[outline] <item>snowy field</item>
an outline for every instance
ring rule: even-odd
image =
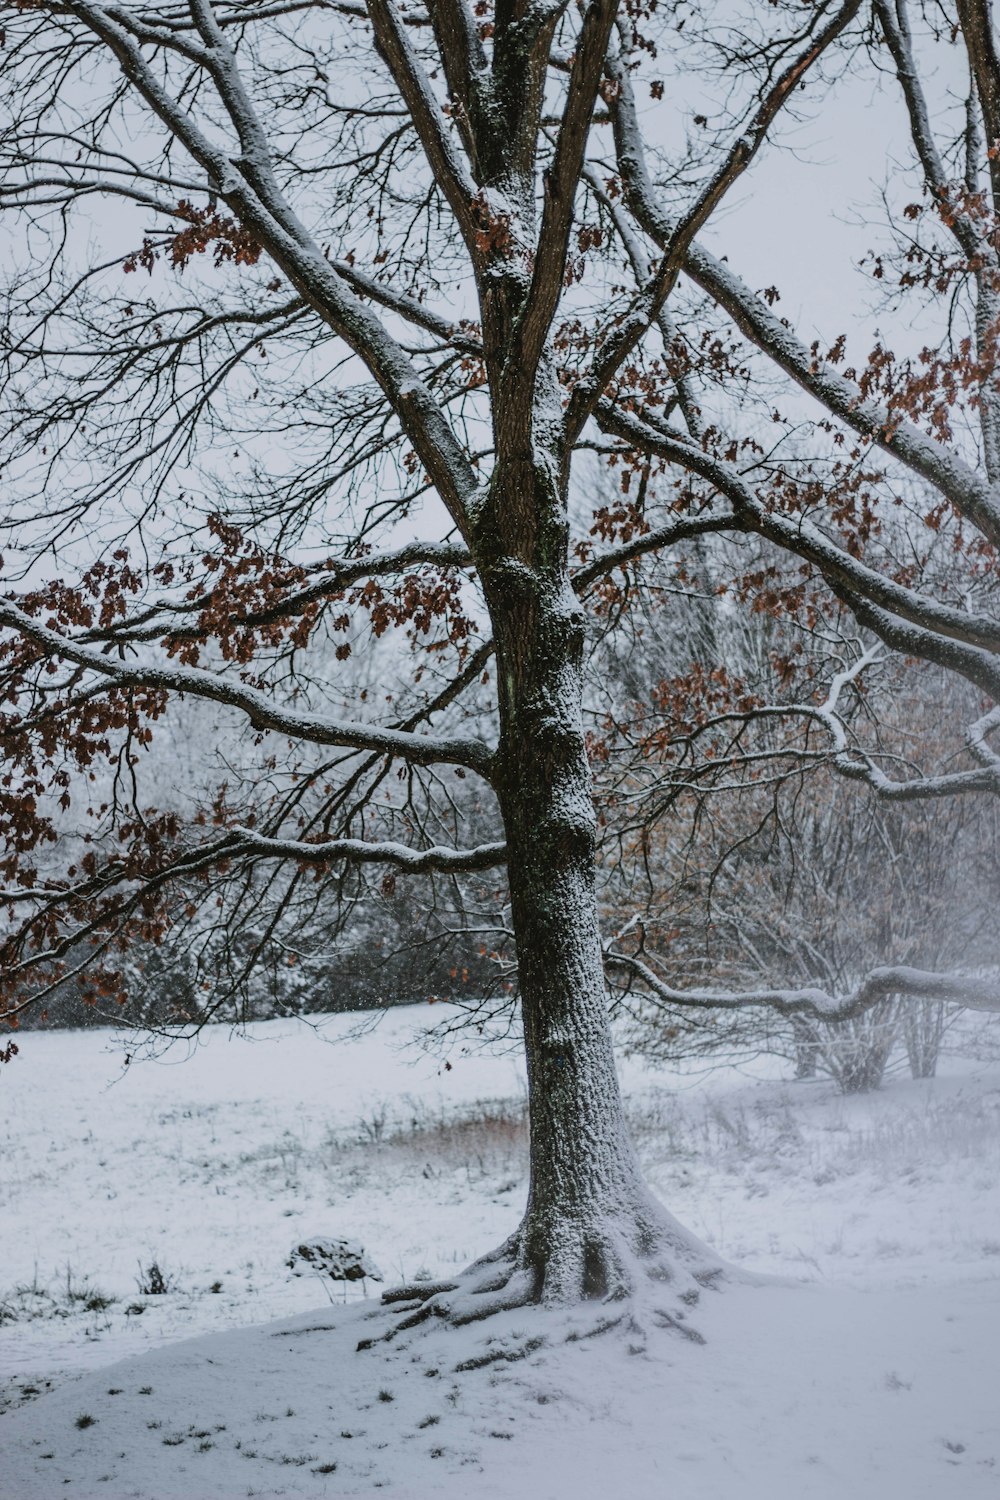
[[[1000,1067],[949,1059],[934,1082],[892,1081],[878,1095],[843,1099],[830,1086],[726,1070],[705,1078],[648,1072],[629,1060],[622,1065],[634,1130],[651,1184],[679,1218],[736,1266],[778,1278],[705,1295],[695,1318],[704,1346],[663,1334],[638,1358],[614,1335],[571,1342],[542,1313],[519,1313],[465,1330],[418,1331],[358,1354],[356,1342],[387,1326],[377,1304],[310,1277],[292,1277],[284,1263],[295,1242],[319,1234],[358,1239],[389,1281],[445,1277],[501,1240],[518,1221],[525,1185],[524,1083],[517,1056],[426,1052],[414,1040],[443,1007],[392,1011],[374,1030],[341,1015],[314,1029],[290,1022],[256,1025],[245,1040],[217,1028],[196,1048],[122,1068],[123,1051],[108,1032],[30,1034],[0,1079],[6,1144],[1,1190],[2,1500],[49,1500],[57,1494],[109,1500],[226,1500],[240,1496],[496,1496],[513,1500],[666,1495],[677,1500],[963,1500],[1000,1493]],[[525,1358],[455,1372],[500,1337],[545,1340]]]

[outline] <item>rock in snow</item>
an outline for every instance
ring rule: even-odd
[[[316,1274],[340,1281],[354,1281],[366,1279],[381,1281],[382,1277],[376,1266],[356,1241],[317,1236],[295,1243],[286,1263],[294,1275]]]

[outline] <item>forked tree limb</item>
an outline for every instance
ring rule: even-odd
[[[777,316],[734,272],[695,240],[687,249],[684,267],[686,274],[721,306],[748,340],[841,421],[932,484],[975,523],[989,540],[1000,546],[1000,487],[981,475],[953,449],[921,432],[912,422],[863,396],[857,385],[814,354],[786,322]],[[662,207],[650,176],[631,81],[623,69],[611,105],[618,165],[626,201],[641,228],[664,253],[669,246],[676,222]]]
[[[571,441],[577,437],[611,380],[657,319],[676,284],[692,242],[722,202],[727,193],[751,165],[768,136],[774,120],[815,63],[850,24],[860,9],[860,0],[846,0],[763,95],[751,121],[741,130],[714,173],[707,179],[686,211],[672,223],[668,237],[658,246],[662,252],[658,265],[638,292],[628,313],[601,337],[590,367],[574,390],[565,420]],[[627,78],[627,61],[610,49],[605,64],[611,95],[631,86]],[[817,9],[817,19],[830,7],[822,4]]]

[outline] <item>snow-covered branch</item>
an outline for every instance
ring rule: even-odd
[[[214,79],[234,125],[249,150],[237,158],[198,124],[192,112],[172,93],[143,52],[131,12],[113,12],[87,0],[73,0],[65,9],[84,23],[113,52],[126,78],[166,127],[208,174],[210,184],[283,271],[304,299],[364,361],[394,409],[456,523],[464,533],[477,490],[477,477],[444,412],[409,357],[382,323],[340,276],[285,200],[276,182],[266,147],[266,134],[252,109],[233,60],[223,42],[204,49],[203,64]]]
[[[900,965],[873,968],[851,993],[838,995],[817,987],[779,988],[732,992],[720,990],[682,990],[666,984],[643,959],[607,948],[605,952],[605,966],[627,971],[653,999],[672,1007],[729,1010],[764,1007],[789,1016],[799,1015],[823,1021],[844,1021],[860,1015],[890,995],[949,1003],[971,1009],[1000,1012],[1000,979],[937,973]]]
[[[415,849],[399,843],[358,839],[320,840],[316,842],[265,836],[243,826],[232,829],[232,848],[235,853],[305,864],[330,864],[341,862],[356,864],[387,864],[411,874],[438,873],[450,874],[467,873],[504,866],[506,860],[506,845],[502,842],[487,844],[469,850],[437,846]]]
[[[692,242],[734,185],[751,165],[781,109],[815,63],[848,26],[860,10],[860,0],[846,0],[766,91],[751,121],[742,129],[713,173],[706,179],[688,209],[671,225],[669,236],[659,247],[663,255],[624,316],[618,316],[602,336],[588,372],[575,387],[567,414],[567,429],[573,438],[581,431],[607,385],[654,323],[675,285]],[[635,120],[627,56],[609,50],[605,66],[612,96],[618,95],[619,136]],[[820,4],[813,18],[818,22],[830,6]],[[624,44],[630,28],[619,22]]]
[[[368,0],[368,10],[380,51],[392,73],[401,96],[405,102],[437,182],[447,200],[471,254],[476,250],[477,225],[473,208],[476,183],[448,133],[441,107],[418,55],[408,35],[404,17],[393,0]]]
[[[569,239],[574,222],[576,195],[584,164],[588,132],[618,6],[616,0],[588,0],[573,55],[562,117],[558,129],[552,163],[545,177],[545,195],[530,287],[519,319],[518,350],[512,372],[518,383],[531,382],[561,297]]]
[[[956,450],[924,434],[913,424],[863,396],[856,385],[824,361],[816,358],[802,340],[725,264],[696,242],[688,252],[685,270],[727,312],[746,337],[774,360],[787,374],[844,423],[935,486],[994,543],[1000,543],[1000,489],[973,469]]]
[[[891,626],[894,636],[909,643],[898,648],[948,665],[1000,699],[1000,671],[994,658],[1000,647],[1000,620],[944,604],[902,584],[851,555],[803,517],[787,517],[765,503],[738,469],[663,424],[635,417],[610,403],[602,403],[596,412],[600,424],[639,449],[662,456],[709,481],[730,501],[741,524],[814,564],[834,590],[850,600],[871,601],[862,621],[888,641],[887,631]],[[908,624],[910,631],[892,625],[893,616]]]
[[[64,635],[33,619],[9,599],[0,600],[0,622],[41,649],[47,658],[65,660],[87,669],[123,689],[137,687],[183,694],[225,705],[243,714],[255,728],[279,733],[311,743],[341,746],[398,757],[416,764],[450,763],[464,765],[488,778],[491,756],[489,749],[478,741],[459,737],[421,735],[281,706],[263,691],[227,676],[198,668],[135,663],[130,666],[72,636]]]
[[[863,397],[857,385],[814,354],[784,320],[780,318],[724,263],[694,239],[687,248],[684,267],[687,275],[727,312],[744,335],[840,420],[930,482],[977,525],[992,542],[1000,542],[1000,490],[969,465],[954,449],[926,435],[901,415]],[[645,147],[629,79],[623,77],[611,105],[618,164],[628,205],[642,229],[664,253],[668,252],[676,228],[675,220],[663,210],[648,170]]]
[[[272,605],[256,610],[239,609],[238,622],[241,628],[252,628],[299,615],[311,605],[338,594],[353,583],[365,578],[393,577],[420,566],[429,565],[440,568],[467,568],[472,564],[468,550],[460,544],[433,542],[410,542],[396,549],[350,557],[330,558],[309,568],[310,581],[279,596]],[[155,601],[130,616],[82,632],[77,639],[84,642],[177,640],[202,636],[202,628],[187,621],[214,605],[212,595],[204,592],[193,598]]]
[[[717,516],[706,516],[681,519],[653,528],[627,542],[606,550],[576,571],[572,578],[573,589],[580,595],[596,580],[642,557],[667,548],[679,542],[722,532],[742,529],[737,519],[731,513]]]

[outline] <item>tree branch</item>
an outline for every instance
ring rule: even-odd
[[[596,580],[609,574],[617,568],[648,554],[689,539],[743,528],[735,516],[730,514],[677,520],[653,529],[617,547],[609,549],[593,559],[574,573],[571,582],[575,592],[581,594]]]
[[[573,225],[576,193],[583,166],[590,123],[619,0],[590,0],[585,12],[566,89],[566,100],[557,136],[553,161],[545,176],[543,213],[537,238],[531,282],[519,320],[511,376],[519,384],[533,385],[535,372],[561,296],[570,233]]]
[[[685,213],[672,226],[662,248],[661,260],[625,315],[603,336],[588,371],[574,389],[565,420],[570,441],[578,435],[610,380],[652,326],[675,285],[691,243],[733,185],[750,166],[767,137],[771,124],[810,68],[855,17],[862,0],[848,0],[767,91],[750,124],[743,130]],[[605,64],[609,82],[619,98],[611,105],[617,140],[627,130],[639,135],[628,68],[620,55],[610,51]],[[821,4],[816,13],[817,20],[828,7]]]
[[[627,970],[642,980],[654,998],[672,1007],[726,1010],[765,1007],[789,1016],[800,1015],[827,1022],[845,1021],[860,1015],[893,993],[909,998],[942,1001],[971,1009],[1000,1012],[1000,980],[937,973],[901,966],[873,968],[850,995],[836,995],[815,987],[730,992],[709,990],[678,990],[664,983],[644,961],[606,948],[604,964]]]
[[[976,283],[976,321],[977,351],[982,362],[993,365],[1000,312],[1000,267],[996,246],[987,226],[965,207],[965,194],[948,174],[934,138],[928,105],[917,68],[905,0],[877,0],[876,11],[895,65],[909,116],[911,137],[932,200],[967,261]],[[992,143],[1000,134],[1000,94],[989,10],[977,0],[963,0],[957,10],[975,87],[968,106],[973,113],[978,95]],[[986,471],[993,485],[1000,481],[1000,404],[994,380],[981,383],[979,409]],[[986,152],[993,193],[994,215],[1000,210],[1000,159]],[[965,183],[965,190],[972,194],[974,185]]]
[[[994,211],[1000,214],[1000,159],[995,151],[1000,142],[1000,56],[997,49],[989,0],[957,0],[957,10],[960,26],[983,115],[987,138],[988,160]],[[903,13],[902,0],[898,0],[899,10]],[[884,1],[879,7],[880,16],[884,8]]]
[[[371,842],[359,839],[337,839],[313,842],[269,837],[243,827],[236,827],[232,832],[233,844],[227,857],[235,853],[312,864],[324,864],[340,861],[356,864],[378,863],[392,865],[410,874],[437,873],[453,874],[473,872],[503,866],[506,862],[506,845],[501,842],[484,845],[468,850],[437,846],[416,850],[404,845],[390,842]]]
[[[724,264],[695,242],[688,252],[684,270],[727,312],[743,333],[804,389],[844,423],[935,486],[955,507],[973,521],[993,544],[1000,545],[1000,490],[966,464],[958,453],[922,433],[917,427],[861,396],[859,388],[813,354],[784,323]]]
[[[840,585],[850,590],[853,598],[871,599],[888,611],[916,624],[940,638],[958,642],[976,654],[964,657],[970,669],[987,675],[971,679],[992,684],[988,691],[1000,693],[1000,678],[990,656],[1000,651],[1000,622],[982,614],[976,615],[930,600],[870,567],[838,546],[804,518],[790,518],[767,506],[736,468],[704,451],[699,445],[659,423],[627,413],[609,403],[600,404],[597,414],[601,426],[643,451],[659,455],[704,478],[729,499],[741,525],[816,565],[833,589]]]
[[[307,711],[284,710],[260,690],[198,668],[143,666],[128,666],[87,645],[38,623],[9,599],[0,599],[0,621],[40,648],[46,656],[71,661],[102,676],[119,688],[141,687],[184,694],[225,705],[243,713],[255,728],[287,735],[313,743],[335,745],[396,756],[415,764],[453,763],[469,767],[488,780],[492,754],[482,743],[468,738],[424,736],[348,720],[340,720]]]
[[[467,0],[429,0],[428,8],[454,109],[454,115],[470,161],[473,175],[478,178],[480,113],[482,80],[487,68],[487,58]]]
[[[247,173],[201,131],[189,110],[171,97],[126,29],[91,0],[74,0],[66,8],[80,19],[111,49],[127,79],[168,129],[206,171],[219,194],[319,315],[363,360],[385,394],[456,523],[466,535],[469,509],[478,490],[475,472],[439,406],[408,357],[377,318],[346,285],[281,198],[274,198],[268,182],[269,165],[255,161]],[[230,87],[235,112],[239,101]]]
[[[226,617],[243,628],[252,628],[299,615],[310,605],[341,592],[346,587],[362,578],[395,576],[413,567],[427,564],[442,568],[467,568],[473,561],[466,547],[456,544],[411,542],[398,549],[351,558],[329,559],[309,570],[316,577],[304,586],[290,592],[265,609]],[[125,642],[151,641],[166,638],[173,640],[201,637],[205,632],[197,625],[173,624],[170,617],[188,617],[199,614],[213,604],[213,593],[206,592],[192,599],[158,601],[133,615],[80,633],[76,639],[82,642],[108,641]],[[215,619],[212,628],[217,629],[227,621]]]
[[[436,181],[447,199],[469,252],[475,262],[479,258],[476,245],[477,225],[473,208],[477,187],[473,177],[457,152],[446,129],[441,109],[422,64],[407,34],[403,19],[393,0],[366,0],[378,46],[407,106]]]
[[[779,318],[724,264],[694,240],[686,252],[684,271],[727,312],[742,333],[795,381],[848,426],[930,482],[977,525],[991,542],[1000,545],[1000,490],[971,469],[957,453],[920,432],[918,428],[862,396],[857,386],[813,355],[786,323]],[[627,86],[613,102],[617,159],[627,203],[641,228],[665,252],[669,245],[674,225],[661,208],[646,165],[645,154],[635,115],[627,110],[630,97]]]

